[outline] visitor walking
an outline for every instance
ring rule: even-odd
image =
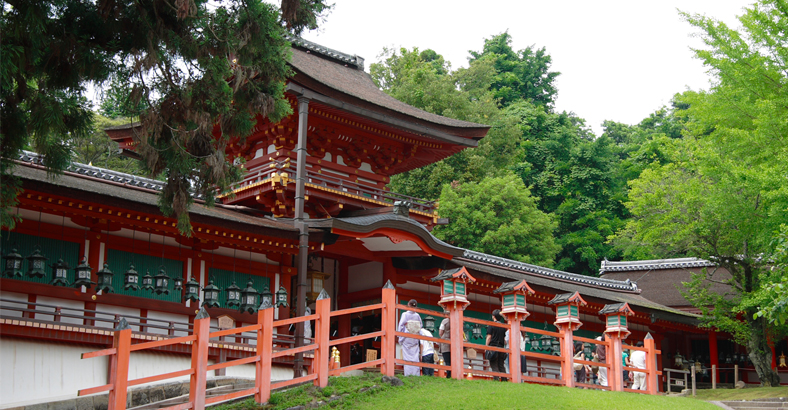
[[[450,343],[451,335],[451,329],[450,322],[449,318],[444,318],[439,328],[439,337],[447,341],[449,343],[441,343],[439,347],[444,361],[444,365],[451,366],[451,347]],[[447,378],[451,378],[451,371],[447,371]]]
[[[633,367],[641,369],[645,369],[646,365],[646,351],[636,350],[631,354],[631,360]],[[632,389],[646,390],[646,374],[642,372],[633,372],[634,381]],[[642,341],[638,341],[635,347],[643,347],[644,345]]]
[[[398,332],[404,332],[418,334],[422,327],[422,321],[420,316],[415,312],[409,310],[402,314],[398,327]],[[420,344],[418,339],[403,337],[399,337],[399,342],[401,346],[403,360],[415,362],[420,362]],[[404,365],[404,376],[420,376],[420,366]],[[408,307],[414,308],[417,307],[417,301],[413,299],[408,302]]]
[[[574,363],[573,367],[575,374],[575,382],[582,383],[586,383],[587,370],[587,366],[579,363]],[[574,344],[574,359],[585,360],[583,349],[583,343],[577,340]]]
[[[490,325],[487,329],[486,345],[493,347],[503,347],[505,340],[505,329],[500,327]],[[506,373],[504,362],[507,354],[493,351],[487,351],[486,357],[488,357],[492,371],[495,372]],[[501,323],[504,321],[499,309],[497,309],[492,312],[493,321]],[[494,376],[494,380],[499,380],[506,381],[508,378],[502,377]]]
[[[606,349],[605,345],[599,344],[596,348],[596,354],[600,364],[597,374],[599,385],[604,386],[608,386],[608,380],[607,376],[608,368],[604,366],[606,363]],[[599,341],[603,341],[605,336],[603,335],[596,338]]]
[[[421,348],[421,362],[424,363],[435,364],[434,355],[434,349],[433,342],[425,340],[420,340]],[[434,376],[434,369],[427,367],[422,367],[422,375],[429,376]],[[420,336],[433,337],[432,333],[423,328],[419,332]]]

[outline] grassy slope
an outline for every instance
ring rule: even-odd
[[[402,378],[406,386],[400,387],[383,386],[363,393],[357,393],[360,388],[380,385],[380,375],[369,375],[357,378],[332,378],[327,388],[321,391],[308,386],[273,394],[269,405],[257,408],[251,400],[220,407],[227,410],[270,409],[282,409],[307,403],[312,400],[324,399],[334,394],[350,393],[349,397],[333,403],[325,408],[370,409],[390,409],[394,410],[413,409],[457,410],[470,409],[602,409],[608,410],[659,409],[673,410],[680,409],[719,409],[711,404],[690,398],[654,396],[626,393],[574,389],[526,384],[518,385],[485,381],[460,381],[422,377],[412,377]]]
[[[697,399],[711,401],[748,400],[755,400],[765,398],[788,397],[788,387],[760,387],[756,388],[734,389],[697,390]]]

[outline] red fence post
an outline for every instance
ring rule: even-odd
[[[455,304],[448,304],[445,306],[449,309],[450,332],[450,343],[452,378],[459,380],[463,379],[464,375],[463,367],[464,363],[463,344],[463,312],[462,307]]]
[[[317,377],[315,381],[315,385],[321,388],[326,388],[328,381],[330,350],[330,298],[323,288],[320,293],[316,301],[316,311],[317,315],[315,341],[317,345],[313,361],[315,370]]]
[[[110,359],[110,379],[109,384],[113,385],[109,393],[108,402],[108,410],[125,410],[127,402],[128,374],[129,366],[131,339],[131,329],[126,320],[122,318],[114,332],[113,343],[116,352]]]
[[[193,331],[196,339],[192,344],[192,348],[191,367],[194,372],[191,376],[190,383],[189,399],[194,410],[201,410],[205,409],[206,393],[207,369],[209,338],[210,336],[210,317],[203,306],[195,317]]]
[[[623,367],[622,360],[623,354],[621,336],[617,333],[607,333],[607,337],[609,341],[609,348],[607,354],[607,361],[611,366],[608,371],[608,384],[613,391],[623,391]]]
[[[388,281],[382,290],[382,302],[383,304],[381,318],[381,327],[383,332],[381,350],[381,357],[383,361],[380,372],[387,376],[393,377],[395,366],[395,342],[396,338],[395,335],[397,323],[396,318],[397,307],[396,306],[396,291],[390,281]]]
[[[571,323],[557,323],[561,336],[560,340],[562,377],[566,387],[575,387],[575,382],[574,363],[573,332]],[[608,380],[610,380],[610,375],[608,371]]]
[[[271,381],[271,367],[273,348],[273,334],[274,308],[270,301],[265,300],[258,311],[257,323],[261,326],[257,333],[257,344],[256,348],[259,359],[256,363],[255,380],[257,391],[255,395],[255,400],[258,404],[262,404],[270,400]]]
[[[521,364],[520,341],[521,337],[519,316],[509,321],[510,325],[509,334],[509,345],[510,349],[509,362],[509,368],[511,375],[511,381],[514,383],[520,383],[522,378],[522,372],[520,368],[520,362]]]
[[[658,390],[657,364],[656,355],[656,348],[654,339],[649,332],[644,341],[644,346],[646,349],[646,371],[647,376],[646,385],[647,394],[656,395]]]

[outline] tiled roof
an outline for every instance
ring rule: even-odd
[[[158,191],[162,191],[164,187],[164,182],[120,172],[74,162],[67,167],[66,171],[86,176],[105,180],[109,182],[114,182],[136,187]],[[20,162],[38,165],[43,165],[43,158],[37,153],[26,151],[22,151],[18,159]]]
[[[640,293],[637,285],[629,280],[621,281],[602,278],[598,278],[551,269],[482,253],[469,250],[465,250],[463,254],[463,258],[507,268],[514,271],[517,271],[552,279],[575,283],[583,285],[609,289],[625,292]]]
[[[694,268],[699,267],[712,267],[717,265],[713,262],[693,257],[694,258],[679,258],[652,260],[630,261],[613,261],[603,260],[600,269],[600,274],[607,272],[636,271],[640,271],[660,269]]]
[[[351,55],[314,43],[299,37],[289,36],[287,38],[293,46],[299,47],[337,60],[343,63],[354,66],[354,67],[363,71],[364,69],[364,60],[362,57],[355,55]]]

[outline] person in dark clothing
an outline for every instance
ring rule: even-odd
[[[439,338],[447,340],[447,343],[440,343],[440,350],[444,360],[444,365],[451,366],[451,356],[450,347],[451,329],[450,322],[449,318],[445,318],[442,322],[439,329]],[[451,371],[446,371],[446,377],[451,379]]]
[[[582,365],[581,370],[575,370],[575,382],[586,383],[586,376],[587,372],[586,365]],[[583,343],[579,341],[575,341],[574,346],[574,351],[575,357],[582,360],[586,359],[583,354]]]
[[[600,365],[597,375],[598,377],[599,385],[604,386],[608,386],[608,379],[607,377],[608,373],[608,369],[602,365]],[[605,345],[598,344],[596,348],[596,354],[598,359],[601,364],[605,364],[607,359],[606,358],[606,349]],[[595,340],[602,341],[607,337],[603,335],[599,337]]]
[[[488,326],[487,332],[486,345],[496,347],[504,347],[506,329],[494,326]],[[507,357],[506,353],[496,352],[490,361],[490,365],[493,372],[505,373],[506,371],[504,364]],[[504,319],[501,314],[499,309],[495,309],[492,314],[493,320],[496,322],[504,322]],[[508,379],[495,376],[493,380],[500,380],[505,381]]]

